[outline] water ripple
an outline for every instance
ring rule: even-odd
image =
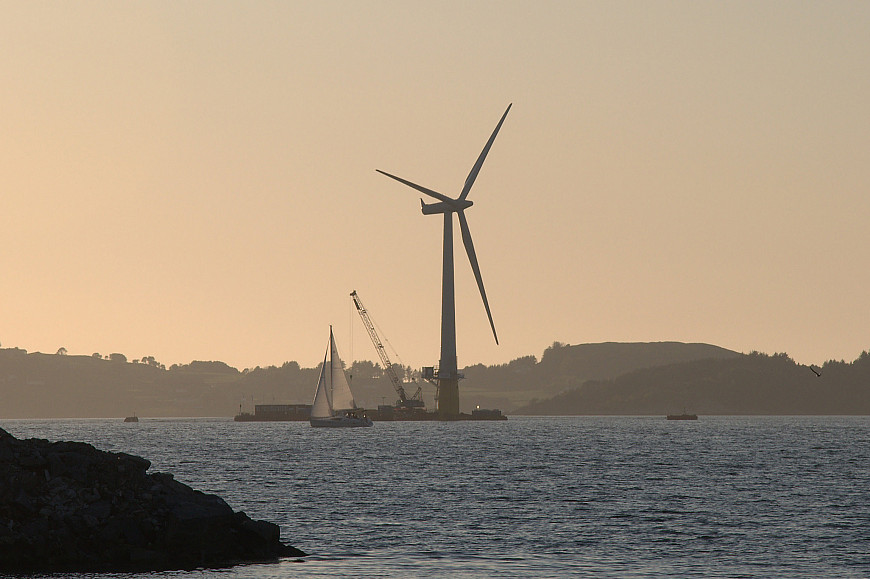
[[[139,454],[152,461],[152,471],[168,471],[193,488],[222,495],[235,509],[281,525],[283,539],[313,554],[300,563],[292,560],[213,571],[147,574],[140,578],[251,578],[361,576],[369,577],[574,576],[605,577],[858,577],[870,574],[867,546],[870,535],[870,419],[863,417],[702,417],[697,423],[673,423],[660,418],[614,417],[518,418],[498,423],[377,423],[372,429],[314,430],[305,423],[236,423],[223,419],[143,420],[133,425],[114,420],[4,421],[2,426],[18,437],[83,440],[103,449]]]

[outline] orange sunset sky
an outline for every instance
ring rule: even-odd
[[[374,172],[382,169],[451,196],[458,195],[467,174],[508,103],[514,104],[469,197],[476,204],[466,212],[501,345],[496,346],[456,229],[456,292],[459,365],[494,364],[541,352],[553,342],[665,341],[708,342],[739,351],[786,352],[803,364],[854,358],[870,346],[870,2],[814,2],[94,2],[1,2],[0,32],[0,345],[33,351],[154,356],[166,365],[218,359],[240,368],[294,361],[310,367],[321,361],[331,323],[345,359],[377,359],[347,296],[355,288],[405,365],[432,365],[439,357],[442,219],[421,214],[417,193]]]

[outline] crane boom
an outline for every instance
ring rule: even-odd
[[[399,396],[399,400],[396,405],[404,406],[408,406],[408,399],[401,380],[398,376],[376,331],[374,325],[360,299],[355,289],[350,295],[366,329],[376,349],[385,370],[395,389]]]

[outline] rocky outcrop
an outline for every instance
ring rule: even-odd
[[[221,497],[196,491],[165,473],[146,474],[151,462],[138,456],[101,451],[88,444],[77,442],[51,442],[39,439],[19,440],[0,428],[0,572],[70,571],[129,571],[183,569],[226,566],[244,562],[273,560],[284,556],[304,556],[304,552],[279,542],[279,526],[268,522],[252,520],[242,512],[234,512]]]

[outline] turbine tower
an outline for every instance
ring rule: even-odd
[[[509,104],[470,172],[458,197],[454,199],[442,194],[380,170],[376,171],[439,201],[432,203],[425,203],[421,197],[422,214],[427,215],[444,214],[443,243],[441,353],[438,374],[438,410],[443,418],[457,417],[460,412],[459,406],[458,383],[460,377],[457,366],[456,345],[454,279],[453,240],[453,213],[457,214],[464,246],[474,274],[492,330],[496,344],[499,344],[473,244],[464,211],[474,204],[467,198],[488,153],[511,107]]]

